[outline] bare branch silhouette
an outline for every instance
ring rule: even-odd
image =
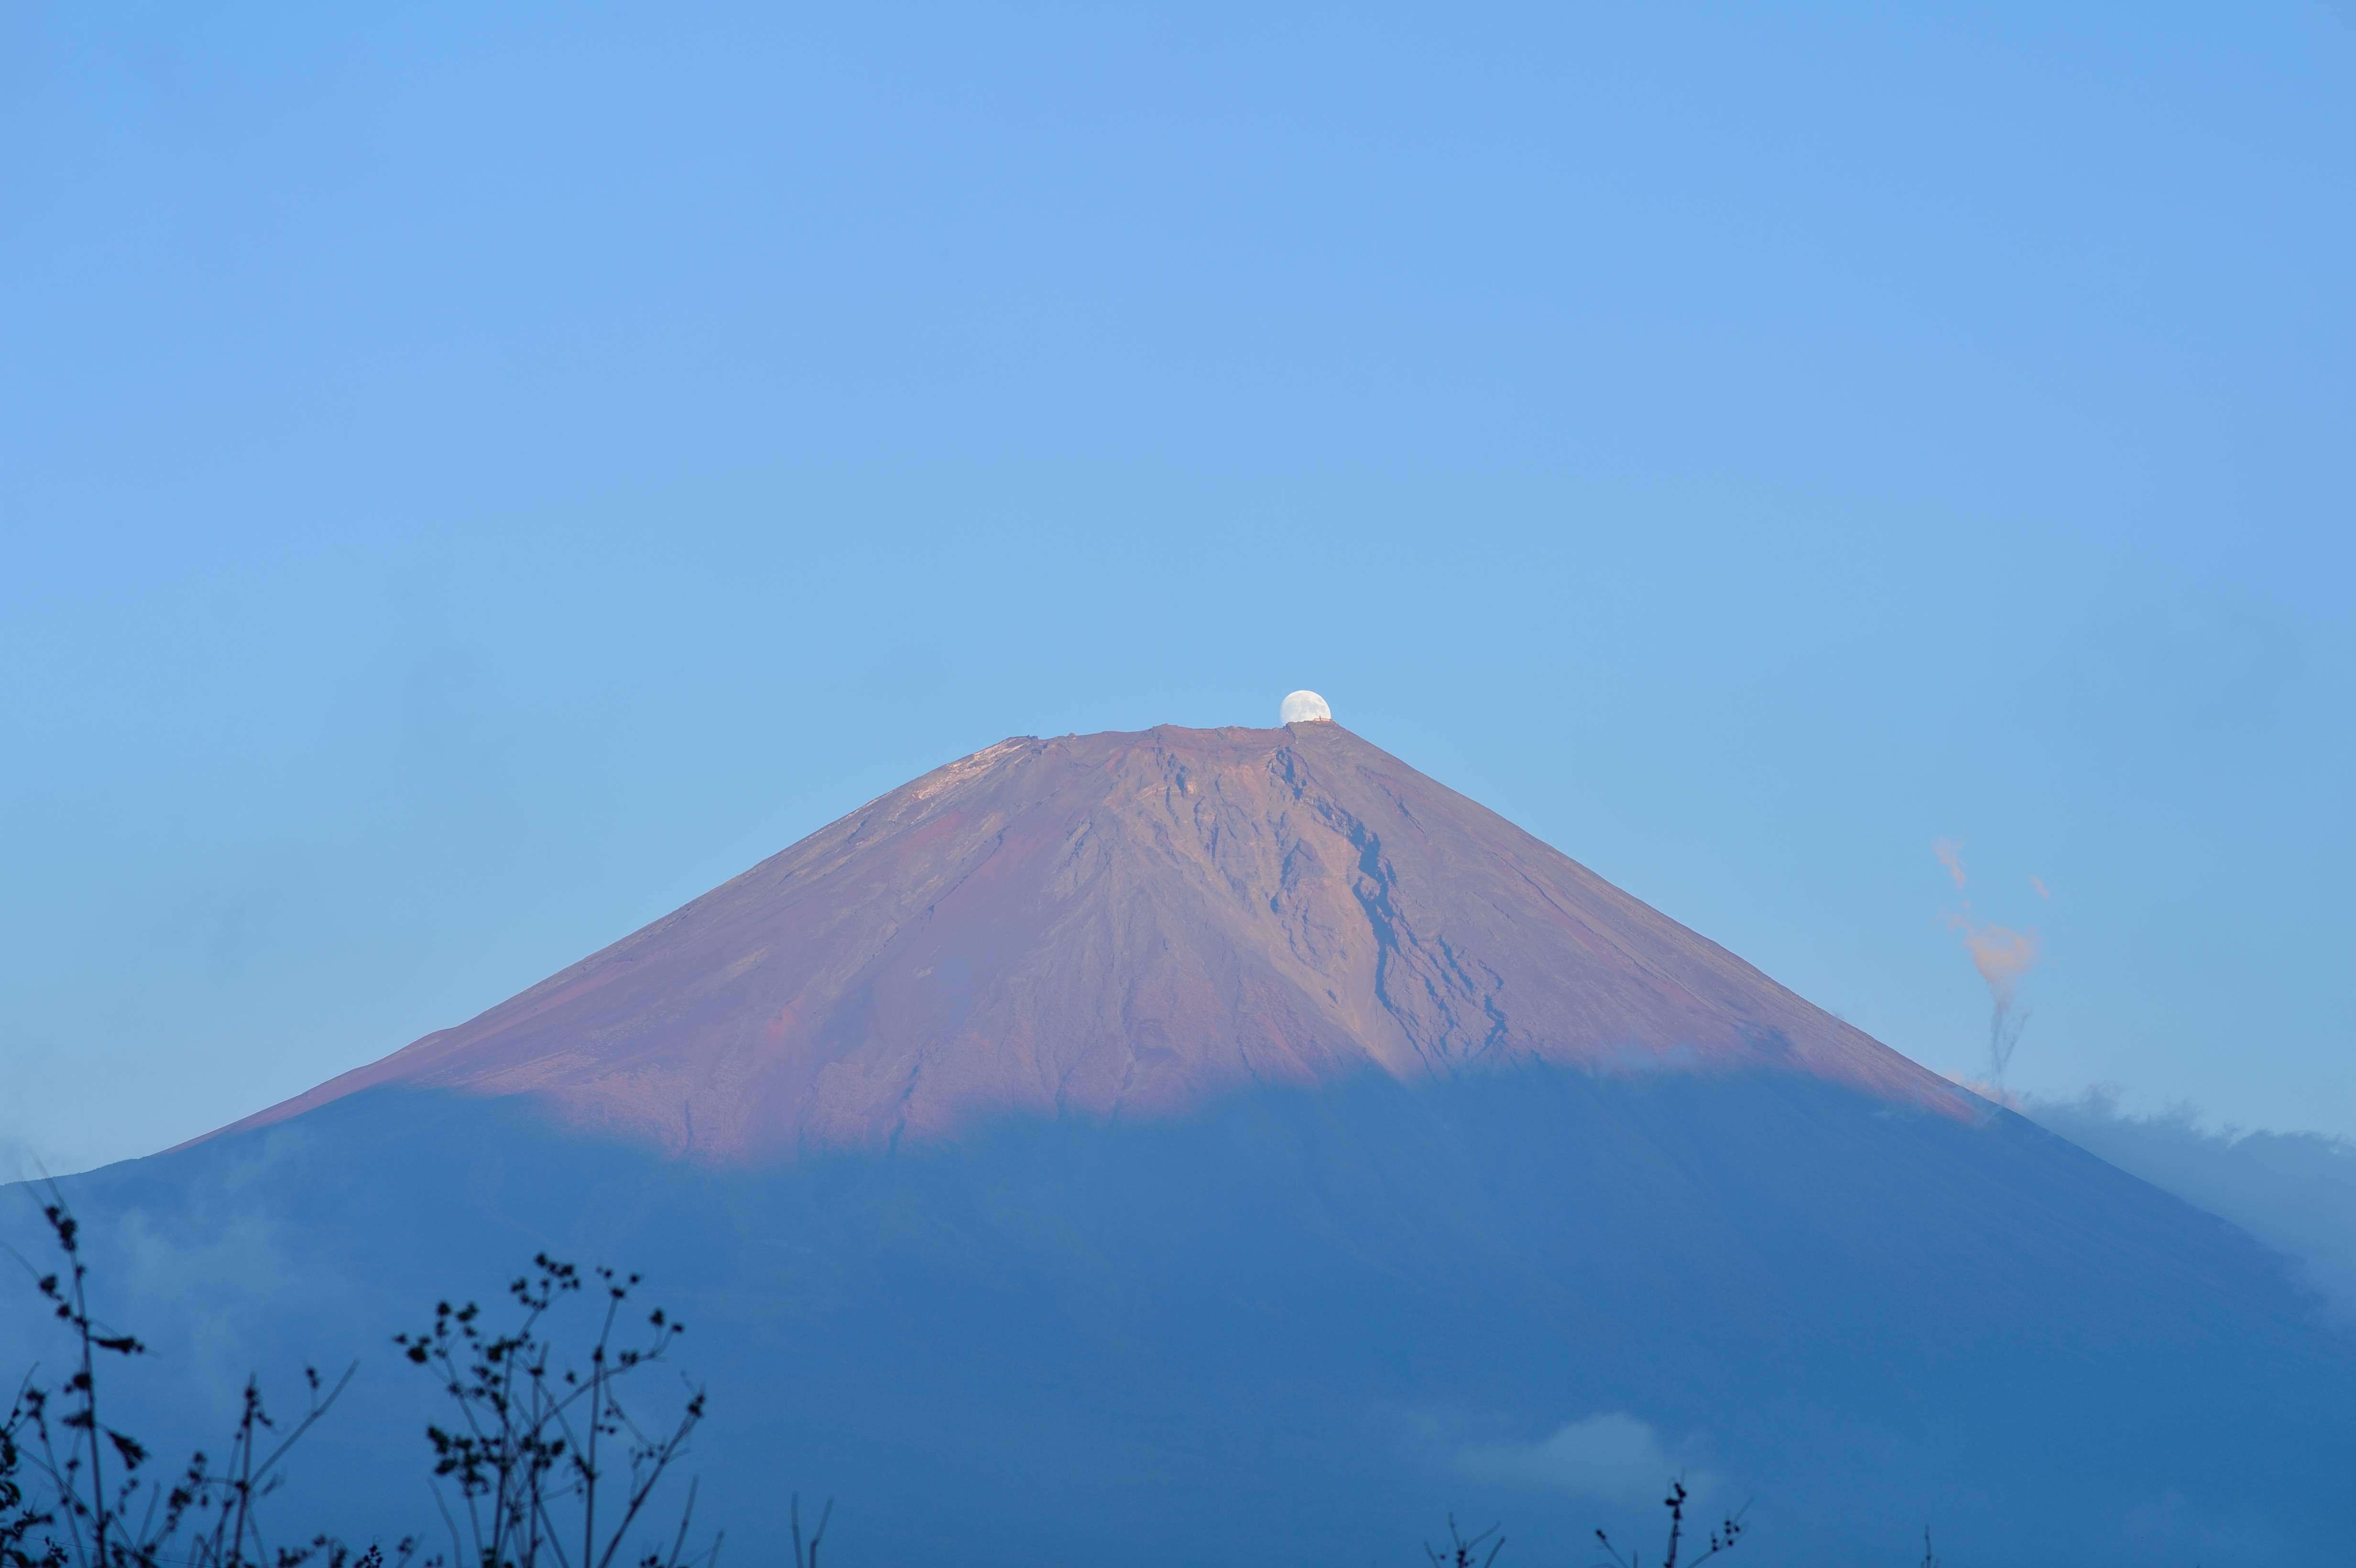
[[[685,1457],[706,1408],[703,1391],[683,1381],[658,1421],[644,1422],[643,1371],[665,1359],[683,1329],[660,1308],[639,1317],[630,1303],[640,1278],[601,1268],[585,1272],[542,1255],[508,1290],[519,1315],[511,1329],[493,1333],[477,1306],[440,1304],[428,1328],[395,1338],[409,1362],[433,1371],[456,1413],[426,1431],[434,1454],[434,1501],[452,1542],[448,1555],[424,1558],[417,1568],[711,1568],[721,1537],[691,1552],[697,1489],[691,1481],[667,1539],[635,1544],[664,1485]],[[70,1353],[69,1376],[52,1387],[27,1372],[0,1420],[0,1568],[408,1568],[419,1552],[415,1538],[358,1552],[325,1534],[297,1545],[273,1545],[263,1531],[263,1501],[284,1486],[289,1455],[338,1402],[358,1367],[329,1382],[307,1367],[302,1412],[282,1424],[251,1377],[220,1463],[199,1451],[169,1480],[153,1476],[149,1445],[105,1419],[105,1367],[147,1353],[139,1338],[107,1324],[95,1309],[82,1229],[54,1182],[46,1183],[42,1212],[61,1264],[46,1272],[20,1256],[46,1314],[63,1326]],[[599,1304],[585,1355],[567,1365],[552,1333],[552,1315],[577,1297]],[[796,1509],[797,1568],[814,1566],[827,1516],[804,1549]]]
[[[1672,1480],[1663,1504],[1670,1513],[1670,1531],[1659,1568],[1677,1568],[1684,1542],[1683,1525],[1688,1493],[1681,1478]],[[1748,1505],[1722,1520],[1708,1537],[1706,1548],[1689,1561],[1695,1565],[1732,1548],[1746,1531],[1741,1519],[1749,1509]],[[1614,1568],[1642,1568],[1641,1555],[1633,1553],[1624,1557],[1600,1528],[1594,1532]]]
[[[1426,1542],[1424,1549],[1434,1568],[1474,1568],[1476,1561],[1480,1568],[1489,1568],[1502,1550],[1506,1540],[1500,1533],[1501,1526],[1495,1525],[1468,1539],[1462,1535],[1452,1513],[1447,1518],[1450,1543],[1446,1548],[1434,1548]],[[1478,1554],[1483,1544],[1489,1546],[1485,1555]]]

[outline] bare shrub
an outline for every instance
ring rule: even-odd
[[[1681,1479],[1672,1479],[1663,1505],[1670,1513],[1669,1533],[1659,1568],[1677,1568],[1683,1540],[1683,1522],[1688,1494]],[[1695,1565],[1733,1547],[1745,1531],[1740,1519],[1747,1507],[1724,1519],[1708,1535],[1706,1548],[1688,1561]],[[1624,1557],[1600,1528],[1594,1532],[1615,1568],[1642,1568],[1641,1554],[1633,1553]]]
[[[682,1328],[660,1308],[640,1314],[630,1305],[640,1278],[559,1262],[542,1253],[509,1287],[513,1321],[495,1331],[477,1305],[439,1304],[429,1327],[395,1338],[408,1361],[434,1374],[454,1412],[426,1430],[449,1551],[422,1557],[416,1538],[356,1551],[333,1535],[280,1543],[264,1533],[262,1502],[284,1484],[289,1452],[333,1407],[357,1367],[330,1383],[307,1368],[302,1412],[284,1424],[267,1409],[258,1381],[247,1380],[239,1414],[217,1461],[199,1450],[177,1473],[158,1474],[149,1445],[109,1421],[103,1397],[108,1366],[146,1355],[147,1346],[95,1312],[80,1226],[51,1182],[41,1211],[62,1264],[48,1273],[22,1258],[40,1302],[66,1331],[68,1375],[53,1384],[27,1372],[0,1422],[0,1568],[710,1568],[720,1538],[690,1551],[697,1488],[689,1481],[675,1520],[652,1531],[659,1493],[674,1475],[706,1410],[703,1392],[681,1381],[670,1399],[641,1388],[647,1370],[664,1362]],[[555,1314],[575,1302],[594,1304],[586,1351],[570,1360],[552,1328]],[[791,1517],[796,1568],[815,1568],[832,1503],[805,1542],[797,1497]],[[653,1542],[625,1557],[642,1535]]]

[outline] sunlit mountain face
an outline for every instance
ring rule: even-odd
[[[188,1147],[69,1182],[123,1309],[160,1347],[145,1412],[167,1425],[218,1405],[236,1371],[359,1355],[365,1374],[314,1444],[304,1501],[353,1529],[425,1529],[421,1399],[384,1345],[440,1297],[491,1295],[538,1250],[640,1269],[692,1325],[680,1356],[712,1390],[701,1511],[748,1551],[775,1541],[786,1492],[841,1499],[833,1548],[851,1563],[1409,1561],[1449,1510],[1505,1520],[1520,1561],[1567,1560],[1600,1524],[1633,1536],[1673,1469],[1721,1512],[1752,1499],[1742,1552],[1759,1562],[1911,1560],[1929,1522],[1953,1561],[2257,1562],[2330,1549],[2356,1449],[2356,1355],[2274,1256],[2247,1237],[1929,1073],[1488,812],[1328,720],[1007,741],[926,774],[492,1010]]]

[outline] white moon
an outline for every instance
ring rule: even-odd
[[[1283,699],[1280,707],[1280,723],[1285,725],[1311,721],[1332,721],[1332,711],[1326,700],[1317,693],[1305,689],[1292,691]]]

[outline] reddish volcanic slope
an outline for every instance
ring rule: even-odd
[[[994,1114],[1132,1116],[1177,1111],[1238,1086],[1321,1083],[1375,1070],[1410,1081],[1529,1059],[1603,1068],[1806,1072],[1886,1098],[1964,1114],[1971,1103],[1949,1085],[1489,812],[1333,723],[1278,729],[1179,730],[1007,741],[938,769],[867,805],[700,899],[490,1010],[240,1125],[276,1120],[376,1084],[531,1097],[567,1121],[708,1160],[761,1160],[942,1135]]]

